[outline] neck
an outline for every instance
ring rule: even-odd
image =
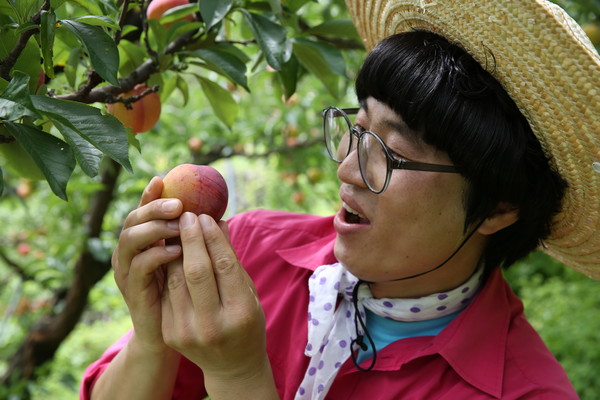
[[[423,275],[404,280],[391,280],[379,282],[373,282],[369,284],[372,293],[374,298],[413,298],[424,297],[436,293],[444,292],[455,288],[467,280],[473,273],[479,265],[487,240],[485,236],[476,233],[469,240],[463,248],[453,256],[441,267]],[[429,270],[424,267],[424,271]]]

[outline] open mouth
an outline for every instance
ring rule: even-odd
[[[343,202],[342,205],[343,209],[345,210],[344,217],[345,222],[352,224],[368,224],[370,223],[369,219],[364,216]]]

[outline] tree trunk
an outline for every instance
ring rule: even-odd
[[[55,353],[63,341],[76,326],[87,304],[89,292],[94,286],[111,268],[110,261],[102,261],[95,259],[89,251],[85,250],[80,255],[75,266],[73,281],[68,289],[56,294],[55,299],[62,304],[61,311],[57,313],[43,316],[32,326],[28,334],[10,360],[6,374],[2,377],[1,385],[7,388],[21,381],[35,380],[35,369],[53,358]],[[98,238],[101,232],[103,219],[114,196],[113,192],[121,169],[121,165],[107,158],[101,180],[104,187],[95,194],[91,204],[87,226],[88,238]]]

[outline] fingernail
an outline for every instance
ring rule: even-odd
[[[186,212],[181,216],[180,221],[182,229],[185,229],[190,227],[194,225],[196,218],[195,214],[188,212]]]
[[[174,211],[178,206],[179,201],[177,200],[168,200],[162,203],[162,209],[169,212],[172,211]]]
[[[168,228],[172,230],[179,230],[179,222],[176,220],[171,220],[167,222],[167,224]]]
[[[178,253],[180,250],[180,246],[178,245],[167,245],[169,246],[165,246],[166,251],[170,253]]]
[[[204,230],[210,229],[212,225],[213,221],[212,217],[209,216],[205,214],[201,214],[199,217],[200,222],[203,229]]]

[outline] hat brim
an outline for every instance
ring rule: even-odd
[[[465,2],[461,0],[345,0],[356,27],[367,49],[371,49],[381,40],[396,33],[417,30],[425,30],[437,33],[463,48],[500,82],[528,120],[535,134],[557,171],[569,184],[560,214],[554,217],[551,236],[544,241],[544,250],[558,260],[594,279],[600,280],[600,148],[600,57],[581,28],[558,6],[543,0],[529,0],[516,2],[509,0],[482,0]]]

